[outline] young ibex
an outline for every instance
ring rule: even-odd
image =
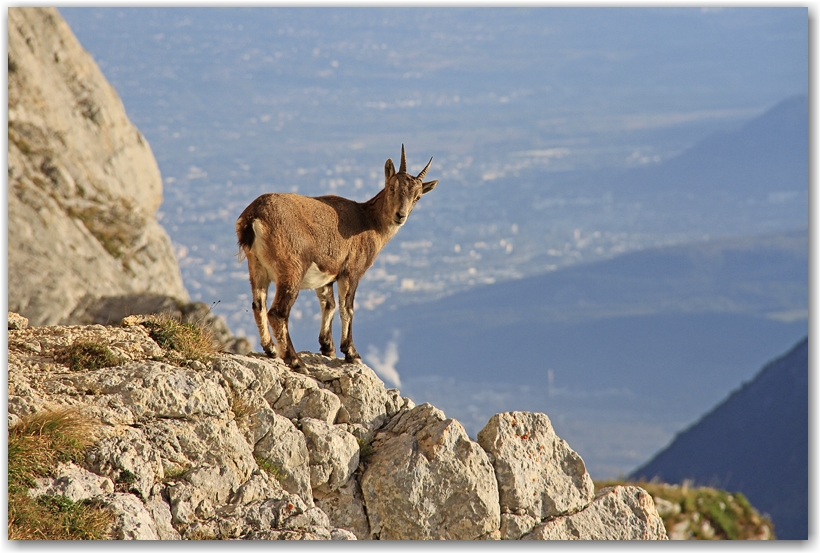
[[[347,362],[361,362],[353,342],[351,329],[355,293],[359,282],[380,251],[404,223],[421,195],[434,189],[439,181],[422,182],[433,160],[415,177],[408,173],[403,144],[400,167],[397,173],[391,158],[385,162],[385,186],[369,201],[361,203],[333,195],[317,197],[272,193],[261,195],[243,211],[236,223],[240,258],[247,257],[253,298],[252,306],[263,349],[270,356],[278,356],[291,368],[305,372],[304,365],[294,349],[288,331],[288,317],[300,289],[315,289],[322,310],[319,338],[321,354],[335,358],[335,348],[331,328],[335,307],[333,283],[337,281],[341,323],[341,348]],[[275,297],[265,319],[267,292],[270,282],[276,283]],[[276,343],[275,353],[267,322],[271,325]]]

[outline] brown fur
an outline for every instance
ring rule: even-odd
[[[401,165],[398,174],[390,158],[385,164],[385,187],[370,200],[362,203],[336,196],[307,197],[295,194],[263,194],[251,203],[237,219],[236,229],[240,251],[247,258],[253,298],[252,306],[263,349],[271,356],[276,355],[293,368],[304,371],[304,366],[295,351],[288,332],[288,317],[300,289],[315,288],[323,312],[319,338],[322,355],[335,357],[331,326],[335,305],[333,294],[333,281],[338,283],[339,304],[342,327],[340,347],[348,362],[361,362],[352,340],[353,303],[358,283],[384,246],[406,220],[421,195],[434,189],[438,181],[423,182],[423,178],[431,164],[432,158],[423,171],[415,177],[406,172],[406,159],[403,145]],[[265,319],[267,292],[270,282],[276,282],[275,296]],[[274,353],[272,338],[268,331],[269,322],[277,345]]]

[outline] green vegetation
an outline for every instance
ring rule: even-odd
[[[117,366],[124,364],[124,360],[116,355],[103,343],[99,341],[80,340],[55,352],[55,359],[59,362],[66,364],[73,371],[79,371],[96,370],[101,368]]]
[[[758,513],[750,504],[742,493],[733,493],[709,487],[691,487],[685,483],[681,485],[641,481],[636,483],[617,481],[595,482],[595,489],[618,485],[635,485],[644,489],[653,497],[668,534],[695,540],[730,540],[775,539],[772,522]]]
[[[276,466],[270,461],[266,459],[261,457],[255,456],[255,459],[259,467],[279,481],[281,481],[284,477],[280,469]]]
[[[137,479],[136,475],[132,472],[126,469],[120,470],[120,472],[116,480],[118,483],[129,484],[133,484]]]
[[[165,482],[178,480],[188,471],[188,467],[176,465],[164,469],[164,480]]]
[[[357,442],[359,446],[359,464],[366,464],[371,458],[375,451],[371,443],[370,439],[357,438]]]
[[[91,431],[95,423],[71,409],[63,409],[38,413],[24,418],[9,429],[8,442],[8,538],[14,540],[36,540],[105,539],[114,517],[110,512],[91,502],[74,502],[64,496],[42,496],[33,500],[27,490],[35,485],[35,478],[52,474],[60,462],[80,461],[91,442]]]
[[[149,331],[149,336],[161,347],[165,350],[172,353],[171,357],[180,357],[184,359],[208,362],[218,351],[214,337],[209,328],[203,322],[180,322],[166,314],[146,316],[144,320],[139,323]]]

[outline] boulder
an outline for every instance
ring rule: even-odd
[[[370,530],[361,489],[355,476],[349,479],[343,486],[330,493],[315,492],[314,497],[317,506],[324,510],[328,515],[333,526],[351,533],[359,540],[370,539]]]
[[[301,420],[301,432],[305,435],[310,461],[310,475],[311,487],[326,493],[335,491],[348,482],[359,463],[359,444],[354,436],[339,426],[331,425],[324,421],[308,418]]]
[[[268,463],[275,470],[282,487],[286,490],[302,497],[307,504],[312,505],[311,474],[309,460],[309,453],[305,436],[290,420],[278,414],[273,413],[272,423],[267,434],[255,444],[254,455]]]
[[[478,442],[491,456],[498,484],[501,511],[505,514],[503,521],[502,534],[506,539],[516,539],[544,519],[577,511],[588,505],[594,497],[594,486],[581,457],[569,447],[567,443],[556,435],[548,417],[541,413],[519,412],[495,414],[478,434]]]
[[[411,410],[401,412],[372,440],[374,452],[369,460],[361,480],[362,493],[366,506],[371,535],[380,539],[444,539],[471,540],[496,536],[500,525],[500,512],[496,480],[489,457],[478,444],[470,440],[461,424],[444,416],[443,412],[428,404],[422,404]]]
[[[599,490],[591,504],[584,509],[571,515],[559,516],[542,523],[521,539],[528,540],[664,540],[668,539],[662,519],[658,514],[651,496],[641,488],[633,486],[616,486]]]

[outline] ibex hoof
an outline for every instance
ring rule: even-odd
[[[295,356],[294,357],[285,361],[286,365],[290,367],[293,371],[305,375],[309,375],[304,363],[299,357]]]
[[[345,361],[348,363],[356,363],[360,364],[362,363],[362,359],[361,358],[358,354],[354,355],[345,354]]]

